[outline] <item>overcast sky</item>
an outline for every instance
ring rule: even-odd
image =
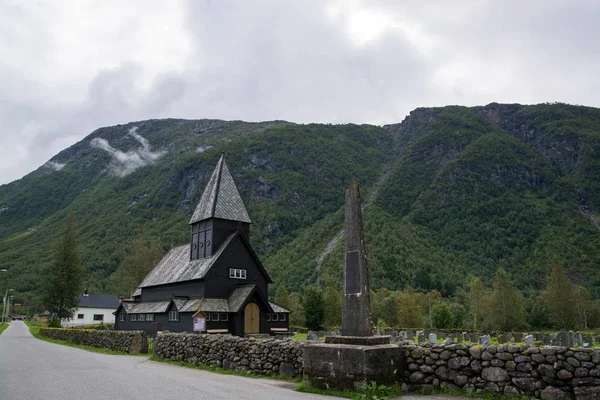
[[[125,1],[93,0],[0,0],[0,184],[8,183],[36,169],[61,150],[77,142],[98,127],[152,118],[213,118],[255,121],[281,119],[298,122],[367,123],[382,124],[399,122],[413,109],[420,106],[479,105],[495,102],[537,103],[558,101],[600,107],[600,6],[597,0],[471,0],[231,0],[129,0]]]

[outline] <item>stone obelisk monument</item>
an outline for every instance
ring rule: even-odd
[[[364,237],[362,219],[360,189],[358,180],[354,179],[346,191],[345,200],[345,241],[344,264],[344,289],[342,303],[342,321],[341,332],[342,336],[353,336],[362,337],[373,336],[372,327],[372,320],[370,308],[369,279],[364,243]]]
[[[342,305],[342,321],[341,336],[327,336],[324,343],[307,344],[304,348],[304,380],[310,385],[317,387],[355,390],[364,388],[368,382],[374,381],[380,384],[392,384],[396,382],[396,375],[400,369],[402,349],[396,344],[390,344],[390,336],[373,336],[369,296],[369,281],[364,241],[359,183],[354,179],[346,192],[345,219],[344,286]]]

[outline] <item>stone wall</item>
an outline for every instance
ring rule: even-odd
[[[182,361],[194,364],[205,364],[238,371],[249,371],[255,374],[263,375],[276,373],[291,377],[302,375],[303,371],[303,361],[302,357],[304,342],[287,339],[260,339],[221,335],[169,334],[162,334],[156,337],[154,344],[154,355],[160,358],[176,361]]]
[[[461,344],[440,345],[434,344],[411,345],[407,345],[404,376],[406,385],[408,390],[424,385],[462,389],[468,392],[478,391],[511,395],[531,395],[542,399],[573,400],[600,399],[600,350],[560,347],[540,347],[521,345],[493,345],[485,347],[478,345],[469,346]]]
[[[134,331],[114,331],[89,329],[76,329],[68,328],[64,329],[46,328],[40,328],[40,335],[50,338],[67,341],[76,344],[84,345],[112,350],[125,352],[129,354],[138,354],[147,348],[147,337],[144,332]]]

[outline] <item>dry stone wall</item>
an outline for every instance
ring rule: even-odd
[[[77,344],[125,352],[129,354],[138,354],[147,348],[147,337],[144,332],[134,331],[112,331],[89,329],[68,329],[46,328],[41,328],[39,333],[43,336],[54,339],[62,340]]]
[[[449,387],[470,392],[477,391],[508,395],[528,395],[543,399],[574,400],[600,399],[600,350],[560,347],[541,347],[521,345],[492,345],[484,347],[478,345],[470,346],[459,344],[440,345],[434,344],[411,345],[406,346],[406,353],[404,377],[407,389],[413,389],[420,386],[427,385],[434,387]]]
[[[261,339],[222,335],[167,334],[162,334],[156,337],[154,344],[154,356],[175,361],[182,361],[197,364],[211,365],[237,371],[247,371],[258,375],[275,374],[280,374],[291,377],[302,375],[303,371],[303,342],[287,339]]]

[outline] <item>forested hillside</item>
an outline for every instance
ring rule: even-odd
[[[499,266],[508,272],[517,288],[530,297],[544,288],[554,260],[561,260],[570,279],[600,297],[600,233],[596,210],[600,201],[600,109],[558,104],[528,106],[491,104],[484,107],[446,107],[414,110],[402,123],[380,127],[364,125],[300,125],[280,121],[257,123],[216,121],[152,120],[99,129],[21,180],[0,187],[0,266],[9,268],[8,276],[20,297],[34,302],[42,268],[50,262],[52,244],[68,207],[73,211],[79,230],[87,284],[91,292],[113,293],[121,291],[110,278],[124,262],[136,239],[156,242],[162,251],[188,239],[187,223],[219,155],[223,151],[253,220],[251,240],[277,285],[283,281],[292,292],[319,281],[339,286],[342,266],[341,241],[331,242],[342,227],[344,190],[352,177],[360,178],[365,205],[364,220],[372,288],[401,290],[409,286],[420,292],[436,289],[444,296],[456,296],[474,276],[490,287]]]

